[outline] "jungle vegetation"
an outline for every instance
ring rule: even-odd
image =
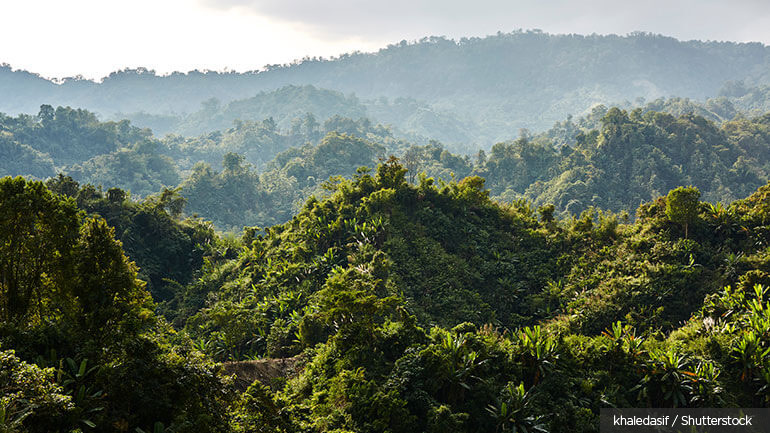
[[[591,207],[579,215],[560,218],[552,205],[537,207],[522,199],[506,204],[492,200],[483,178],[472,176],[441,183],[423,174],[410,184],[407,170],[393,157],[372,169],[360,168],[351,179],[333,178],[286,223],[245,229],[239,237],[221,237],[202,221],[181,218],[184,201],[173,189],[134,204],[121,189],[102,191],[62,176],[45,183],[20,177],[0,179],[2,303],[0,307],[1,423],[7,431],[486,431],[520,429],[547,431],[597,431],[600,407],[761,406],[768,404],[768,258],[769,184],[732,203],[707,203],[695,186],[680,187],[639,206],[633,218]],[[222,362],[291,359],[299,365],[294,374],[256,381],[243,392],[235,387]],[[137,262],[144,261],[148,280],[159,271],[166,286],[146,283],[138,277]],[[124,247],[136,255],[136,263],[125,256]]]
[[[311,195],[324,195],[323,183],[333,176],[349,177],[360,166],[373,167],[395,154],[408,170],[407,181],[415,183],[420,173],[448,183],[474,174],[484,178],[493,198],[499,201],[529,200],[536,206],[553,204],[558,215],[578,214],[592,207],[632,214],[636,207],[682,185],[696,185],[708,202],[731,202],[751,193],[768,179],[770,115],[750,117],[739,111],[726,111],[684,99],[667,99],[629,110],[616,107],[595,106],[590,114],[577,118],[570,117],[539,134],[522,129],[517,137],[469,155],[453,152],[435,139],[421,145],[400,137],[391,127],[373,123],[367,118],[353,119],[336,115],[321,122],[310,112],[293,119],[285,130],[271,116],[261,121],[235,121],[230,128],[194,137],[170,135],[158,139],[151,131],[133,126],[129,121],[101,122],[89,111],[44,105],[37,115],[0,116],[0,169],[0,174],[45,179],[63,174],[80,183],[125,190],[130,201],[138,202],[167,190],[175,190],[187,201],[182,215],[212,221],[219,230],[241,231],[245,226],[268,226],[288,221]]]
[[[682,41],[655,35],[583,36],[518,32],[454,41],[439,37],[393,45],[375,54],[353,54],[334,59],[309,59],[248,74],[197,72],[159,77],[147,70],[117,72],[99,83],[71,78],[58,85],[28,73],[0,67],[0,90],[12,83],[0,115],[0,432],[270,432],[598,432],[599,410],[608,407],[765,407],[770,405],[770,117],[765,45]],[[580,54],[587,46],[601,62]],[[158,91],[133,92],[137,85]],[[629,81],[642,87],[629,93]]]

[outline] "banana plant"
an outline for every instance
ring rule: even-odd
[[[627,324],[625,326],[619,321],[612,323],[611,328],[604,329],[606,330],[601,334],[610,339],[612,348],[611,350],[617,353],[621,353],[626,354],[632,357],[636,357],[642,353],[642,346],[645,338],[637,337],[635,328]]]
[[[479,367],[487,363],[488,359],[482,359],[478,352],[471,350],[466,335],[462,334],[445,333],[440,340],[439,345],[445,354],[449,355],[446,364],[449,383],[447,398],[452,404],[464,398],[465,391],[471,390],[471,383],[470,379],[477,379],[473,374]]]
[[[524,327],[518,334],[521,360],[532,376],[531,385],[537,385],[555,367],[555,363],[559,357],[557,340],[543,332],[540,326]]]
[[[93,366],[89,368],[88,359],[83,359],[78,363],[72,357],[60,360],[56,378],[57,382],[61,385],[67,395],[72,396],[72,401],[75,407],[75,415],[79,418],[79,422],[91,428],[96,427],[95,423],[90,419],[99,412],[103,411],[104,407],[100,406],[98,402],[103,396],[103,391],[95,388],[94,384],[88,384],[93,382],[94,376],[99,370],[100,366]]]
[[[719,384],[718,379],[720,372],[718,368],[711,362],[705,361],[700,361],[696,367],[692,380],[693,396],[690,402],[691,406],[710,407],[720,407],[723,403],[721,396],[723,392],[723,388]]]
[[[503,389],[500,396],[495,403],[491,404],[487,407],[487,411],[496,421],[496,432],[529,433],[547,433],[548,431],[542,421],[542,416],[537,417],[531,414],[530,405],[531,398],[530,392],[525,390],[523,382],[517,385],[510,381]]]
[[[688,370],[688,359],[683,355],[679,355],[674,349],[670,348],[666,350],[654,349],[649,352],[649,359],[645,368],[645,375],[637,386],[631,390],[639,390],[639,398],[643,399],[652,407],[686,407],[693,392],[693,378],[697,375]]]
[[[746,382],[753,380],[755,373],[762,369],[767,361],[770,354],[770,348],[766,348],[762,347],[762,342],[755,331],[750,330],[743,333],[739,338],[736,345],[733,350],[732,355],[741,368],[741,373],[740,377],[741,381]]]
[[[738,223],[738,216],[733,207],[726,207],[720,202],[719,202],[715,204],[709,203],[707,207],[711,222],[714,226],[714,232],[722,238],[726,238],[739,230],[740,226]]]

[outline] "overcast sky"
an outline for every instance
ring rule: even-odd
[[[90,78],[100,78],[116,70],[143,66],[161,73],[202,69],[257,70],[268,64],[283,63],[307,56],[332,56],[355,50],[372,51],[403,39],[413,40],[432,35],[453,37],[480,36],[519,29],[540,29],[550,33],[625,34],[634,31],[645,31],[690,39],[770,42],[770,2],[766,0],[552,0],[386,0],[0,0],[0,63],[7,63],[18,69],[26,69],[48,77],[84,76]]]

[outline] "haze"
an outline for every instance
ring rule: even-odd
[[[502,31],[537,28],[550,33],[609,33],[624,34],[634,31],[645,31],[689,39],[770,42],[770,7],[758,0],[724,2],[704,0],[628,2],[604,0],[574,1],[559,0],[551,2],[482,0],[474,2],[452,0],[392,1],[333,0],[326,2],[307,0],[289,2],[277,0],[167,0],[160,2],[149,0],[118,1],[88,0],[55,1],[51,0],[8,0],[0,4],[0,35],[6,42],[0,49],[0,62],[53,78],[76,76],[97,79],[123,68],[146,67],[161,73],[198,69],[247,71],[259,69],[268,64],[284,63],[307,56],[332,56],[351,51],[373,51],[390,43],[433,35],[453,37],[481,36]]]

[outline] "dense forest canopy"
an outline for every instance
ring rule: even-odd
[[[327,60],[309,59],[252,73],[193,72],[160,77],[146,70],[116,72],[99,83],[73,78],[56,84],[29,73],[1,67],[0,126],[0,432],[235,432],[596,432],[602,407],[767,407],[770,403],[770,80],[765,45],[688,41],[638,33],[625,36],[550,35],[532,31],[458,40],[432,38]]]
[[[399,162],[392,158],[372,170],[360,169],[352,179],[330,183],[327,198],[310,198],[289,222],[264,229],[247,228],[240,238],[220,238],[201,222],[178,219],[184,202],[173,190],[138,205],[126,201],[126,193],[114,188],[105,195],[62,176],[46,184],[9,177],[0,180],[2,273],[20,278],[3,280],[0,313],[0,380],[4,428],[14,431],[264,431],[434,431],[479,432],[511,427],[550,431],[598,431],[599,407],[760,406],[767,404],[768,332],[768,184],[746,198],[726,205],[701,202],[698,189],[684,186],[639,207],[633,224],[624,216],[591,209],[576,217],[556,218],[553,206],[534,208],[523,200],[505,206],[491,200],[482,178],[473,176],[442,185],[423,175],[413,186]],[[121,246],[172,285],[150,293]],[[152,266],[186,251],[193,254],[189,269],[178,275],[179,264]],[[264,371],[243,385],[236,386],[227,375],[249,370]],[[114,229],[95,212],[102,213],[127,228]],[[125,243],[115,240],[122,230]]]
[[[331,176],[350,176],[360,166],[373,167],[390,155],[401,157],[412,184],[421,172],[446,182],[475,174],[484,178],[493,198],[506,202],[527,198],[537,206],[553,203],[556,213],[578,214],[591,207],[632,213],[635,207],[681,185],[697,185],[706,201],[728,203],[748,194],[768,180],[770,172],[770,116],[747,117],[732,106],[706,105],[685,99],[658,100],[630,110],[597,106],[588,115],[555,123],[550,130],[536,134],[523,130],[516,139],[500,142],[473,155],[456,154],[435,139],[421,145],[399,137],[392,128],[371,122],[368,118],[351,119],[337,114],[322,121],[309,112],[279,124],[272,116],[257,122],[235,120],[228,129],[191,137],[169,135],[158,139],[150,130],[137,128],[128,121],[101,122],[89,111],[43,105],[37,115],[0,116],[0,153],[9,156],[0,161],[0,175],[28,175],[42,180],[63,173],[80,183],[127,190],[136,201],[170,188],[188,200],[184,215],[212,220],[220,229],[240,231],[244,226],[267,226],[288,221],[309,195],[324,195],[323,185]]]

